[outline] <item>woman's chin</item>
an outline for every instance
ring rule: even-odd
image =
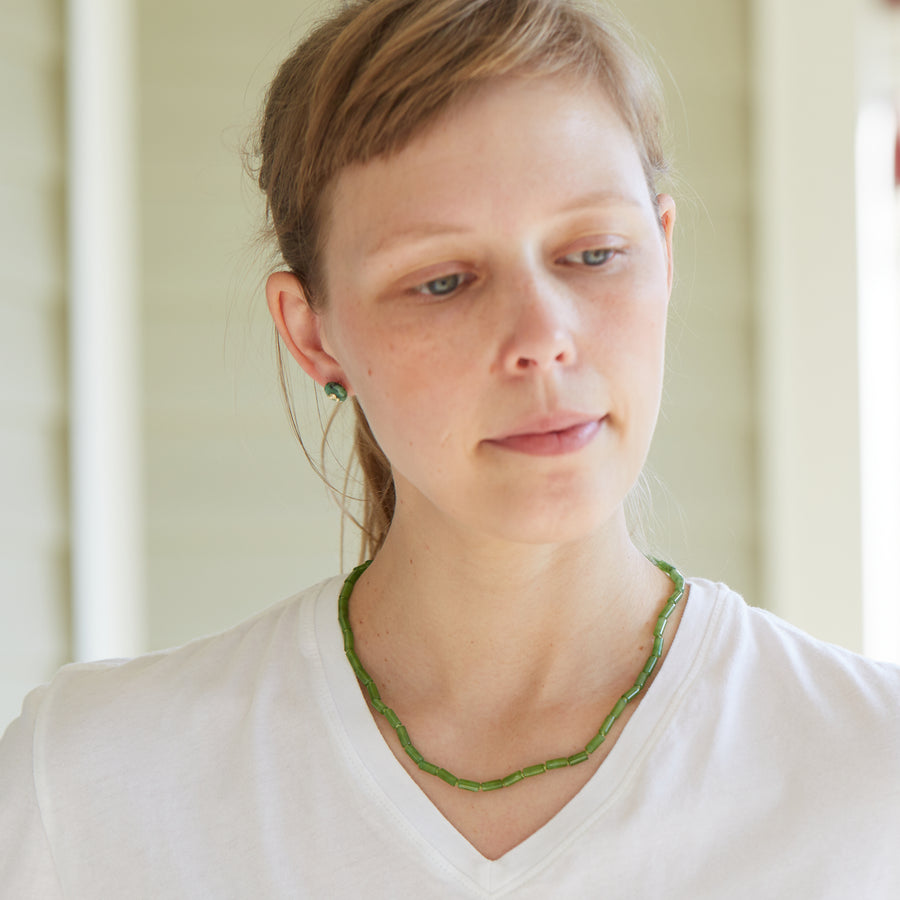
[[[591,540],[613,528],[624,527],[623,499],[599,498],[593,503],[587,503],[582,496],[578,502],[553,502],[536,509],[533,503],[513,506],[502,516],[484,516],[479,523],[479,530],[487,537],[492,537],[499,542],[533,546],[570,544]]]

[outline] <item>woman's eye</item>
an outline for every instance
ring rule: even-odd
[[[612,258],[616,251],[612,249],[604,248],[596,248],[570,254],[564,257],[564,260],[569,263],[591,266],[601,266]]]
[[[452,274],[428,281],[416,287],[416,292],[438,297],[447,296],[457,290],[464,283],[465,275],[458,273]]]

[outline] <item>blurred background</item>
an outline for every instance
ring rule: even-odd
[[[69,660],[138,654],[221,629],[356,561],[356,543],[350,531],[340,558],[340,513],[293,440],[279,399],[272,332],[262,290],[270,259],[255,243],[263,206],[242,166],[242,152],[274,69],[327,3],[291,0],[0,0],[0,729],[16,714],[25,692]],[[668,187],[678,201],[677,266],[663,412],[648,466],[655,500],[645,528],[650,547],[691,574],[728,582],[747,598],[825,639],[900,662],[900,227],[900,7],[890,0],[831,0],[827,12],[813,0],[620,0],[620,7],[661,67],[669,104],[677,176]],[[321,435],[316,396],[298,381],[297,403],[314,451]]]

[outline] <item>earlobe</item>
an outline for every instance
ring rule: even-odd
[[[674,278],[674,262],[673,247],[674,227],[676,215],[676,208],[674,199],[669,194],[658,194],[657,199],[657,206],[660,218],[660,222],[663,232],[667,263],[667,291],[671,294]]]
[[[339,382],[351,391],[346,376],[338,361],[323,347],[322,323],[321,316],[310,307],[305,291],[299,280],[291,272],[279,271],[269,276],[266,286],[267,303],[277,331],[284,345],[303,370],[318,383],[323,386],[331,382]]]

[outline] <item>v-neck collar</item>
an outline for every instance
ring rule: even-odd
[[[709,621],[703,610],[707,604],[688,601],[677,632],[661,668],[611,750],[591,779],[555,816],[525,840],[496,860],[487,859],[442,815],[404,769],[386,743],[366,703],[345,653],[337,616],[337,599],[344,577],[339,576],[324,585],[315,602],[315,636],[326,680],[349,746],[386,805],[394,808],[415,834],[476,890],[497,894],[529,879],[561,852],[628,787],[629,780],[661,735],[679,696],[687,689],[688,676]],[[688,579],[692,595],[701,587]]]

